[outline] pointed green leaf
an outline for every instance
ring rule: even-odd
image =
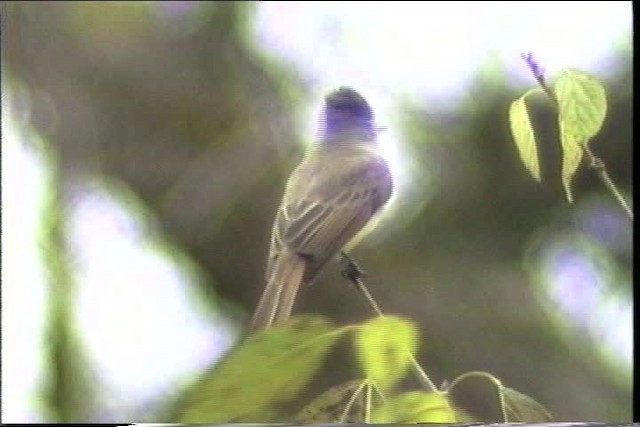
[[[601,128],[606,115],[607,105],[605,89],[597,80],[587,74],[580,71],[569,69],[562,73],[555,83],[554,88],[558,103],[560,123],[564,123],[565,131],[580,143],[587,143]]]
[[[509,112],[509,118],[512,135],[521,160],[525,167],[538,182],[540,182],[540,169],[537,149],[534,132],[526,105],[525,98],[530,94],[536,91],[542,91],[538,88],[528,91],[519,98],[512,102]]]
[[[585,73],[575,70],[567,70],[556,81],[554,88],[558,103],[559,112],[558,116],[562,149],[563,149],[562,176],[563,185],[569,202],[573,201],[571,186],[571,182],[580,164],[583,154],[583,144],[587,144],[589,140],[601,129],[606,113],[607,108],[605,90],[599,82]]]
[[[568,201],[572,204],[573,200],[571,186],[572,180],[581,162],[583,155],[583,149],[580,143],[570,132],[566,130],[566,126],[561,120],[560,124],[561,138],[561,144],[563,153],[561,177],[562,175],[562,181]]]
[[[273,420],[276,405],[295,397],[316,371],[329,351],[345,329],[334,329],[324,318],[313,316],[298,316],[283,325],[250,337],[240,346],[201,378],[201,380],[188,389],[177,406],[175,423],[218,423],[248,420],[254,422],[265,422]]]
[[[456,423],[455,414],[447,400],[446,393],[438,392],[429,392],[415,391],[400,394],[387,399],[383,405],[373,409],[371,416],[371,423],[379,424],[388,423],[397,424],[401,423],[405,424],[422,423]]]
[[[526,423],[544,423],[550,421],[552,417],[550,413],[539,403],[530,397],[522,393],[508,387],[502,386],[501,391],[505,412],[507,418],[504,422],[509,423],[517,422]]]
[[[379,389],[383,390],[391,387],[404,376],[411,361],[411,355],[415,350],[417,346],[418,333],[413,324],[400,318],[391,316],[373,318],[356,329],[355,346],[358,360],[366,375]]]

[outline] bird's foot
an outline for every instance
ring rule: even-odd
[[[340,263],[342,267],[342,276],[354,284],[358,284],[362,277],[366,277],[366,273],[362,270],[360,268],[352,258],[344,252],[340,252]]]

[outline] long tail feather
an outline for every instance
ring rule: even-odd
[[[297,254],[286,251],[280,254],[273,267],[271,275],[264,290],[252,319],[249,332],[253,333],[267,329],[275,324],[279,324],[287,320],[290,316],[297,292],[303,280],[306,264],[305,259]]]

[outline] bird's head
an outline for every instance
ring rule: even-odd
[[[372,110],[368,103],[358,92],[351,88],[347,87],[341,87],[331,92],[325,97],[324,108],[321,114],[320,121],[320,130],[321,138],[326,141],[330,141],[353,135],[354,136],[361,136],[368,140],[375,139],[374,119]]]

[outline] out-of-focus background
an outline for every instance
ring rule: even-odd
[[[262,289],[270,226],[286,178],[315,132],[315,122],[324,92],[339,85],[353,86],[369,100],[384,131],[380,136],[398,184],[392,205],[377,231],[353,253],[368,273],[367,283],[383,310],[411,319],[421,326],[420,361],[437,383],[471,370],[487,371],[546,406],[557,420],[624,422],[632,418],[632,224],[592,172],[585,168],[575,177],[575,204],[566,203],[560,183],[557,128],[550,105],[541,98],[531,104],[542,160],[542,184],[535,183],[522,166],[509,134],[509,103],[535,83],[519,54],[532,51],[551,81],[566,66],[592,73],[607,88],[608,111],[602,132],[591,143],[628,199],[632,189],[632,2],[166,2],[4,2],[2,11],[2,422],[83,421],[166,421],[162,415],[180,389],[226,353],[239,338]],[[327,315],[339,324],[362,321],[371,313],[333,264],[316,285],[300,292],[295,311]],[[466,406],[489,414],[495,398],[489,388],[465,394]]]

